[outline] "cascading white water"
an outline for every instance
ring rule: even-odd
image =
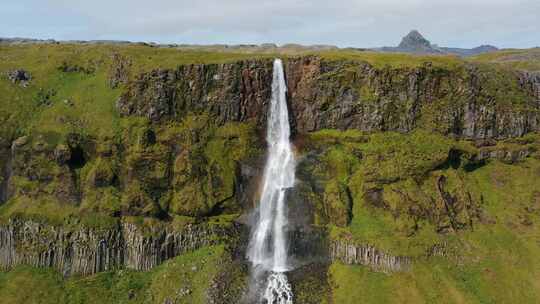
[[[286,86],[282,63],[281,59],[275,59],[273,68],[272,94],[267,129],[267,141],[269,148],[268,158],[265,168],[262,192],[258,211],[258,219],[252,234],[247,255],[254,269],[268,273],[266,280],[266,287],[262,298],[269,304],[292,304],[293,295],[285,273],[289,269],[287,251],[287,236],[286,232],[287,220],[285,200],[286,190],[294,186],[295,176],[295,161],[290,138],[290,131],[289,118],[286,97]]]

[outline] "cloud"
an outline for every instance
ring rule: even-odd
[[[156,0],[152,1],[124,0],[99,0],[78,2],[61,0],[21,0],[3,6],[0,15],[0,36],[14,36],[51,37],[59,39],[120,39],[188,43],[254,43],[273,42],[278,43],[331,44],[363,47],[387,45],[395,45],[407,31],[414,28],[419,30],[435,44],[468,47],[489,43],[505,47],[528,47],[540,44],[538,33],[540,29],[540,0],[455,0],[451,1],[429,0],[344,0],[340,1],[304,0],[286,0],[267,1],[245,0]]]

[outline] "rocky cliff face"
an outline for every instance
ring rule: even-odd
[[[407,132],[420,127],[433,129],[442,133],[473,139],[517,137],[539,129],[540,117],[538,113],[537,88],[528,78],[511,72],[470,65],[451,69],[433,67],[427,64],[419,68],[376,68],[366,63],[353,61],[325,60],[318,57],[291,58],[285,65],[294,127],[296,132],[303,133],[327,128],[346,129],[358,129],[364,131],[392,131]],[[155,121],[180,117],[191,111],[207,111],[220,122],[256,120],[262,129],[265,121],[265,109],[270,91],[271,64],[269,60],[257,60],[232,64],[183,66],[174,71],[162,70],[140,75],[118,101],[118,108],[121,114],[145,116]]]
[[[326,128],[349,129],[358,129],[364,131],[390,131],[409,132],[417,127],[431,128],[443,133],[471,139],[517,137],[538,129],[540,125],[539,107],[530,88],[519,88],[519,76],[504,72],[489,72],[473,66],[468,66],[455,70],[447,70],[426,65],[420,68],[411,69],[375,68],[367,64],[352,62],[329,62],[313,57],[291,61],[288,66],[288,81],[292,109],[296,122],[296,127],[299,132],[307,132]]]
[[[229,225],[192,224],[179,229],[163,226],[151,228],[124,221],[109,229],[55,226],[30,220],[14,219],[0,226],[0,269],[7,270],[22,264],[37,267],[52,267],[61,272],[64,276],[93,274],[104,271],[110,271],[125,268],[143,271],[147,271],[176,256],[207,246],[219,244],[240,245],[236,250],[244,250],[244,245],[238,242],[246,236],[246,227],[237,224]],[[328,241],[324,230],[296,230],[291,232],[292,247],[291,253],[298,266],[315,262],[326,263],[337,261],[347,264],[355,264],[369,266],[375,271],[390,272],[409,270],[412,258],[393,256],[368,245],[360,245],[342,240]]]
[[[134,224],[123,222],[117,227],[112,229],[101,229],[57,227],[32,221],[14,220],[0,226],[0,268],[6,270],[18,265],[24,264],[40,267],[52,267],[58,269],[66,276],[76,274],[88,275],[103,271],[108,271],[125,267],[137,270],[148,270],[177,255],[203,247],[231,240],[241,235],[239,228],[234,226],[226,227],[207,225],[190,225],[178,230],[167,228],[146,231]]]
[[[210,112],[217,118],[218,122],[223,123],[230,121],[244,121],[253,119],[261,123],[265,122],[266,113],[265,109],[271,94],[272,65],[270,60],[249,60],[225,64],[195,65],[180,66],[175,70],[157,70],[139,75],[130,85],[128,89],[117,102],[118,111],[124,115],[132,115],[145,116],[154,121],[173,118],[178,119],[183,117],[190,112]]]
[[[530,72],[522,71],[524,72],[519,73],[519,78],[520,84],[522,88],[528,91],[532,94],[532,96],[536,97],[538,103],[540,103],[540,72]]]
[[[411,268],[412,259],[408,257],[394,256],[386,253],[374,247],[367,245],[359,245],[342,241],[337,241],[332,243],[330,251],[332,259],[339,261],[345,264],[358,265],[362,265],[367,266],[376,271],[386,272],[387,273],[401,271],[407,271]]]

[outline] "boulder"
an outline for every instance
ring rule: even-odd
[[[7,76],[10,81],[15,84],[19,84],[24,87],[26,87],[31,79],[31,77],[30,73],[25,70],[21,69],[14,69],[16,70],[9,71],[7,72]]]

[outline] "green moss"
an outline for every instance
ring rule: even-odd
[[[338,226],[344,227],[348,225],[351,219],[351,214],[352,204],[350,194],[348,188],[343,184],[339,183],[335,181],[332,181],[327,184],[325,188],[324,199],[324,204],[325,212],[330,222]]]
[[[148,194],[143,188],[139,182],[131,182],[123,192],[121,200],[120,207],[124,215],[134,215],[155,216],[159,215],[160,211],[160,207]]]
[[[368,62],[376,67],[381,68],[389,66],[396,68],[411,67],[417,67],[422,66],[427,62],[432,63],[434,67],[454,68],[460,67],[465,62],[456,56],[436,56],[414,55],[399,53],[360,52],[348,51],[329,51],[318,53],[323,58],[329,60],[355,60]]]
[[[116,215],[120,211],[122,206],[121,201],[121,193],[117,188],[113,187],[103,187],[101,188],[93,189],[88,189],[84,191],[84,195],[80,207],[79,212],[83,214],[87,212],[96,212],[111,216]]]
[[[9,304],[24,303],[66,303],[65,289],[62,283],[62,277],[60,274],[47,269],[38,269],[27,266],[21,266],[9,272],[0,272],[0,297],[3,303]]]
[[[233,198],[235,194],[235,185],[240,161],[250,158],[260,152],[255,140],[255,125],[243,123],[228,123],[219,127],[209,120],[208,115],[189,115],[180,123],[170,124],[164,129],[159,131],[159,136],[166,141],[182,141],[182,149],[173,162],[173,191],[170,195],[169,209],[172,213],[191,216],[207,215],[216,207],[234,212],[239,210]]]
[[[419,130],[410,134],[382,133],[367,135],[360,132],[324,130],[307,135],[304,148],[310,151],[320,151],[316,160],[321,162],[308,173],[322,182],[327,192],[332,193],[337,181],[344,182],[350,190],[352,201],[352,219],[349,225],[343,227],[330,226],[331,238],[345,238],[361,244],[370,244],[396,255],[424,256],[433,245],[452,241],[455,236],[440,231],[446,231],[453,221],[457,223],[456,229],[474,231],[477,227],[500,220],[518,227],[536,221],[537,213],[530,213],[532,202],[536,202],[539,195],[535,189],[540,187],[536,182],[538,171],[538,160],[533,157],[514,164],[505,164],[495,160],[480,163],[473,161],[479,150],[469,142],[452,140],[440,135]],[[493,150],[516,151],[536,148],[538,135],[531,134],[524,138],[502,142],[488,148]],[[451,213],[447,212],[438,185],[441,176],[445,177],[444,190],[456,200],[456,209]],[[338,196],[325,195],[324,206],[340,205]],[[528,202],[519,204],[515,202]]]
[[[93,211],[91,212],[87,211],[72,218],[64,219],[64,225],[71,228],[75,230],[79,229],[81,226],[92,229],[108,230],[109,229],[117,229],[120,223],[120,219],[109,214],[103,212]]]
[[[450,140],[438,135],[421,131],[417,131],[409,135],[404,136],[400,134],[393,133],[377,134],[372,137],[366,148],[366,167],[370,170],[367,174],[372,178],[378,179],[389,180],[412,176],[420,176],[440,165],[446,160],[452,144]]]
[[[509,234],[499,231],[488,236],[481,232],[475,235],[484,240],[490,239],[495,240],[500,232],[502,237],[497,243],[497,247],[490,248],[480,244],[474,243],[470,258],[455,264],[443,258],[433,258],[428,261],[419,261],[414,264],[411,272],[397,273],[389,275],[371,272],[368,268],[357,266],[348,266],[337,263],[332,264],[330,268],[330,281],[333,287],[333,300],[337,303],[403,303],[404,298],[409,303],[534,303],[540,291],[536,282],[538,275],[538,262],[534,260],[535,252],[522,247],[522,241],[507,243],[510,239],[502,239]]]
[[[4,222],[11,218],[15,218],[19,217],[25,219],[29,219],[48,222],[52,224],[59,225],[63,224],[67,218],[71,217],[77,213],[77,209],[73,205],[59,203],[55,198],[44,195],[37,200],[29,197],[19,197],[11,200],[0,206],[0,217]]]
[[[84,181],[86,188],[90,188],[101,187],[105,186],[112,185],[118,170],[117,171],[116,164],[109,158],[98,158],[92,162],[85,165],[81,173],[81,179]]]

